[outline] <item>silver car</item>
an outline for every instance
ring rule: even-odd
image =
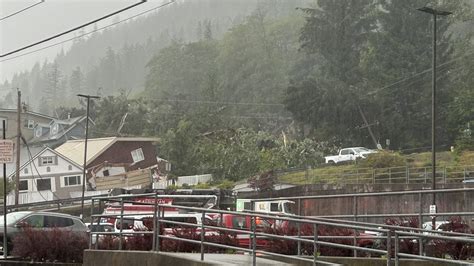
[[[67,214],[48,212],[19,211],[19,212],[7,213],[7,234],[8,248],[9,254],[12,249],[11,245],[13,237],[14,237],[22,232],[22,228],[30,227],[36,230],[51,230],[55,228],[57,229],[66,230],[81,234],[87,235],[88,229],[86,225],[77,217]],[[4,217],[3,214],[0,218],[0,252],[3,253]]]

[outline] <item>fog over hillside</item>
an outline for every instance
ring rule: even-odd
[[[279,17],[294,11],[296,7],[305,6],[308,1],[230,0],[179,0],[167,6],[168,1],[153,1],[116,16],[108,20],[80,30],[67,38],[77,38],[54,47],[16,58],[2,62],[2,69],[0,91],[3,96],[12,92],[12,88],[21,88],[25,101],[33,108],[38,110],[44,92],[51,86],[51,72],[58,76],[53,85],[58,87],[58,91],[68,96],[74,95],[73,89],[77,89],[89,93],[101,93],[105,95],[115,95],[121,89],[134,93],[140,92],[144,90],[147,63],[160,49],[167,46],[173,41],[188,42],[199,40],[206,30],[217,40],[233,26],[237,25],[258,8],[264,9],[267,17]],[[67,21],[60,27],[53,27],[36,38],[20,38],[19,43],[25,45],[84,22],[92,20],[95,16],[87,15],[89,10],[102,10],[94,15],[106,14],[130,4],[136,1],[99,1],[102,5],[85,5],[80,9],[87,12],[73,12],[71,18],[58,17],[58,21]],[[56,1],[57,7],[49,6],[47,10],[53,14],[60,13],[58,9],[66,7],[71,8],[62,1]],[[3,45],[2,53],[20,46]],[[79,78],[80,87],[70,88],[75,79]],[[99,29],[115,23],[119,24],[102,30]],[[79,8],[79,2],[75,1],[73,7]],[[126,19],[141,13],[133,19]],[[44,55],[35,61],[31,59]],[[43,111],[52,112],[47,107]],[[16,68],[16,74],[10,73]],[[35,8],[30,13],[35,15]],[[41,4],[37,8],[41,12]],[[67,98],[73,102],[78,100]],[[25,33],[24,29],[18,33]],[[59,41],[52,41],[52,45]],[[7,31],[7,26],[2,27]],[[76,21],[74,25],[71,21]]]

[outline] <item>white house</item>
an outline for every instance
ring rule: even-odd
[[[46,147],[34,156],[20,167],[19,199],[19,203],[27,203],[57,199],[61,199],[70,198],[71,193],[75,191],[82,191],[82,167],[76,163],[52,149]],[[15,171],[8,177],[12,180],[15,175]]]

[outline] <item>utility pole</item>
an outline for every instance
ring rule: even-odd
[[[436,89],[436,73],[437,41],[437,16],[446,16],[452,14],[451,12],[447,11],[442,11],[434,9],[430,7],[423,7],[418,9],[419,11],[427,13],[433,15],[432,57],[432,109],[431,107],[432,115],[432,129],[431,127],[432,135],[432,188],[433,192],[432,199],[432,206],[430,206],[430,213],[433,213],[432,220],[432,230],[436,230],[436,217],[435,213],[437,212],[436,207],[436,148]]]
[[[87,146],[88,134],[89,114],[89,109],[90,99],[97,99],[101,98],[99,96],[95,96],[80,94],[76,95],[79,97],[85,98],[87,99],[86,116],[85,140],[84,153],[83,171],[82,188],[81,209],[81,217],[83,220],[84,214],[84,202],[85,188],[85,184],[87,180],[86,174],[87,160]]]
[[[367,127],[370,135],[374,143],[375,147],[377,147],[378,150],[380,146],[375,137],[372,131],[371,126],[368,122],[359,104],[358,105],[358,109],[362,117],[365,124],[365,127]]]
[[[15,186],[15,196],[14,200],[16,209],[19,203],[19,195],[20,173],[20,154],[21,126],[21,91],[17,88],[18,99],[17,104],[17,124],[16,145],[16,170],[14,186]]]

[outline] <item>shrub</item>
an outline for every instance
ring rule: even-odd
[[[13,245],[12,255],[33,261],[68,262],[82,262],[83,258],[83,251],[88,248],[88,238],[86,234],[80,234],[55,228],[50,231],[37,230],[27,227],[22,229],[22,232],[12,239]]]
[[[405,219],[401,218],[399,219],[393,218],[389,218],[385,220],[385,224],[403,227],[407,227],[406,231],[412,231],[408,228],[419,228],[419,222],[418,218],[411,218]],[[419,245],[416,239],[400,238],[399,241],[399,252],[403,253],[414,254],[419,254]],[[382,239],[378,239],[374,247],[380,248],[386,251],[386,240]],[[394,255],[394,242],[392,245],[392,252]]]
[[[397,153],[393,153],[384,151],[378,151],[380,152],[374,154],[370,154],[366,159],[360,161],[360,166],[366,168],[386,168],[391,167],[404,166],[406,165],[406,161],[402,156]]]
[[[297,255],[297,241],[286,240],[271,238],[267,250],[271,252],[289,255]],[[353,235],[352,230],[338,227],[318,225],[318,236],[349,236]],[[318,250],[322,256],[351,256],[353,251],[351,249],[330,247],[325,245],[320,245]],[[297,226],[292,226],[286,227],[268,228],[264,231],[271,234],[297,236]],[[314,236],[313,225],[307,224],[301,224],[301,236]],[[306,255],[313,255],[314,249],[313,244],[303,243],[301,245],[301,254]],[[333,240],[325,239],[321,241],[348,245],[353,245],[353,240],[348,238],[346,239],[331,239]]]
[[[442,257],[442,258],[447,257],[458,260],[464,260],[472,258],[474,254],[474,245],[464,242],[459,242],[447,240],[433,240],[432,243],[427,243],[432,245],[433,256]],[[448,223],[442,224],[439,228],[440,230],[449,232],[468,233],[473,233],[470,228],[468,224],[459,217],[451,217],[448,221]]]

